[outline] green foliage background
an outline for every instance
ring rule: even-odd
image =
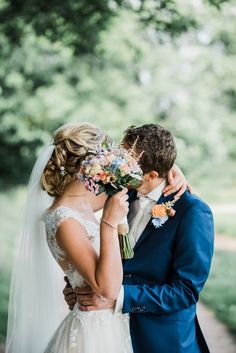
[[[155,122],[170,128],[175,133],[178,149],[178,162],[197,191],[211,202],[229,202],[236,193],[236,173],[235,165],[236,153],[235,143],[236,127],[235,117],[236,107],[236,36],[236,6],[234,1],[220,0],[99,0],[38,1],[0,0],[0,190],[1,221],[0,274],[0,333],[2,340],[5,334],[7,311],[7,300],[12,253],[13,236],[17,231],[19,214],[23,201],[24,190],[18,185],[25,185],[35,159],[42,145],[51,141],[51,133],[61,124],[71,121],[92,121],[100,126],[118,141],[128,125]],[[222,218],[218,220],[219,228],[230,235],[235,235],[235,220],[228,215],[227,222]],[[234,291],[229,305],[235,305],[236,295]],[[206,294],[205,299],[215,300]],[[216,304],[220,298],[215,297]]]
[[[187,174],[196,178],[205,173],[222,171],[222,163],[226,168],[235,158],[234,138],[236,130],[234,114],[236,109],[235,72],[234,66],[236,49],[235,33],[236,29],[235,6],[231,1],[143,1],[136,0],[124,1],[81,1],[71,0],[63,4],[58,1],[47,3],[37,1],[15,2],[0,0],[0,139],[1,143],[0,158],[1,187],[26,182],[28,174],[40,146],[51,140],[51,132],[62,123],[69,121],[90,120],[102,126],[112,137],[120,138],[122,130],[131,124],[141,124],[147,122],[158,122],[172,129],[176,136],[179,153],[179,163]]]

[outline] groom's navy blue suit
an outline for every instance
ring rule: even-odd
[[[198,198],[186,191],[182,197],[177,201],[174,207],[176,213],[174,217],[168,219],[166,223],[160,228],[155,228],[150,221],[135,246],[135,254],[133,258],[124,262],[124,296],[123,313],[130,313],[130,327],[134,353],[205,353],[209,351],[199,326],[196,314],[196,305],[200,292],[204,285],[209,273],[213,251],[213,245],[214,231],[212,214],[208,206]],[[130,204],[137,198],[136,192],[130,192]],[[156,203],[165,202],[173,198],[173,195],[167,198],[161,197]]]

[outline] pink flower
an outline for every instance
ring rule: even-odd
[[[130,168],[127,164],[123,163],[125,164],[121,164],[119,168],[122,176],[127,175],[125,174],[129,174],[130,170]]]

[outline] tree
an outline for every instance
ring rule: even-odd
[[[230,123],[235,110],[234,99],[235,90],[234,86],[235,78],[233,67],[235,56],[235,26],[231,9],[233,5],[229,2],[222,5],[221,10],[207,4],[198,5],[194,2],[168,1],[131,1],[109,2],[110,15],[105,15],[103,27],[95,27],[94,41],[87,40],[86,49],[80,40],[83,36],[83,20],[78,28],[78,39],[75,35],[75,27],[68,26],[68,31],[64,30],[65,22],[56,22],[52,27],[54,35],[48,29],[49,24],[40,11],[40,3],[36,1],[31,9],[29,2],[20,3],[7,0],[0,8],[0,16],[8,14],[9,21],[1,22],[0,47],[0,105],[1,125],[0,136],[1,144],[0,155],[1,159],[0,172],[3,178],[2,186],[25,182],[40,145],[51,141],[50,133],[57,127],[68,120],[84,120],[95,121],[116,139],[120,138],[120,131],[132,123],[141,124],[146,121],[159,122],[171,128],[177,137],[181,157],[180,162],[186,171],[191,171],[193,162],[200,165],[195,174],[199,175],[208,167],[209,161],[204,157],[214,158],[215,165],[235,157],[233,145],[234,129]],[[47,5],[48,19],[54,13],[66,15],[70,24],[74,1],[69,1],[65,6],[55,2]],[[192,23],[181,30],[177,30],[175,18],[183,16]],[[15,23],[16,36],[8,35]],[[96,11],[95,2],[92,0],[90,10]],[[223,142],[222,131],[227,138],[227,144]],[[227,20],[226,25],[221,16],[222,12]],[[71,41],[65,39],[72,32]],[[211,132],[207,131],[210,124]],[[100,6],[98,12],[102,14]],[[163,26],[157,30],[162,22]]]
[[[105,0],[99,1],[93,0],[89,1],[83,0],[69,0],[63,3],[58,0],[50,2],[43,2],[39,0],[30,1],[8,0],[3,3],[0,13],[0,17],[1,29],[8,37],[13,45],[19,45],[27,34],[29,30],[33,30],[37,36],[46,36],[51,42],[60,41],[65,45],[73,48],[76,53],[80,55],[93,52],[95,45],[97,44],[100,32],[106,28],[111,17],[115,15],[118,7],[124,6],[128,6],[129,2],[120,0],[115,0],[111,1]],[[166,11],[173,16],[174,20],[178,25],[173,27],[181,29],[182,25],[181,16],[177,22],[176,18],[177,12],[173,1],[161,1],[160,6],[150,7],[150,1],[142,1],[136,10],[141,14],[142,21],[147,22],[153,21],[158,10],[162,12]],[[174,32],[171,27],[171,20],[167,25],[166,20],[159,15],[158,23],[160,28]]]
[[[28,31],[33,29],[37,36],[46,36],[51,42],[60,41],[65,45],[73,48],[76,54],[80,55],[93,52],[96,45],[99,39],[100,32],[107,28],[111,19],[118,13],[120,9],[127,9],[138,14],[140,21],[146,26],[154,28],[160,39],[167,34],[173,37],[175,37],[185,32],[190,28],[197,26],[196,20],[191,13],[185,14],[184,8],[179,0],[158,0],[154,1],[150,0],[89,0],[69,0],[63,3],[59,0],[55,0],[48,2],[37,0],[30,1],[10,0],[1,0],[0,15],[0,28],[8,37],[12,44],[16,45],[21,43]],[[227,0],[208,0],[208,3],[218,7]]]

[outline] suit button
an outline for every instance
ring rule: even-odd
[[[132,274],[125,274],[124,277],[127,278],[131,278],[132,276]]]
[[[143,311],[142,307],[138,306],[134,306],[136,307],[132,307],[131,311],[132,309],[132,312],[142,312]]]

